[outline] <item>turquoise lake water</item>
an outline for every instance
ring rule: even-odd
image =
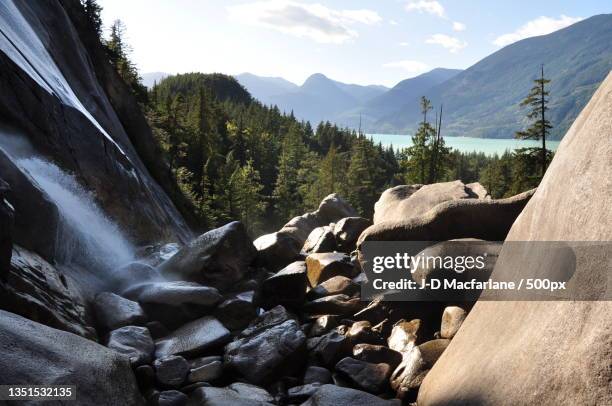
[[[488,155],[492,155],[496,153],[499,155],[503,154],[506,150],[514,150],[518,148],[531,147],[540,147],[542,142],[534,140],[502,139],[477,138],[467,137],[444,137],[446,145],[454,149],[464,152],[483,152]],[[375,143],[381,143],[385,146],[393,145],[394,149],[402,149],[408,147],[412,144],[410,135],[390,134],[367,134],[367,136],[372,138]],[[560,141],[553,141],[547,140],[546,145],[547,149],[556,150]]]

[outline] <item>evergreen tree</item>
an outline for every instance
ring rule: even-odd
[[[249,159],[244,166],[236,168],[231,178],[231,187],[234,191],[235,201],[236,206],[235,209],[239,217],[251,235],[255,235],[260,229],[261,222],[266,206],[262,192],[263,186],[261,185],[259,173],[253,166],[253,161]]]
[[[147,89],[142,83],[136,67],[130,59],[129,56],[131,49],[125,40],[125,34],[126,30],[125,26],[121,20],[115,20],[110,29],[110,34],[108,39],[105,43],[110,62],[124,82],[129,86],[139,102],[143,103],[147,103]]]
[[[102,22],[101,15],[102,7],[98,4],[97,0],[80,0],[83,7],[85,16],[90,26],[94,30],[98,37],[98,38],[102,39]]]
[[[540,78],[534,80],[534,85],[525,99],[521,102],[520,106],[528,106],[532,109],[527,113],[527,118],[531,120],[535,120],[530,127],[525,130],[516,133],[516,138],[541,140],[542,144],[541,148],[526,148],[521,150],[520,154],[527,156],[534,156],[539,155],[539,163],[541,170],[541,177],[543,177],[546,170],[549,153],[546,148],[546,138],[549,134],[552,127],[551,123],[546,117],[547,106],[549,101],[548,97],[549,93],[545,86],[551,81],[545,78],[544,73],[544,66],[542,65]]]
[[[350,154],[351,156],[347,174],[347,187],[348,185],[347,197],[349,201],[356,210],[366,217],[371,217],[373,210],[374,204],[378,198],[379,192],[376,182],[376,176],[379,171],[374,164],[374,155],[371,153],[373,148],[369,148],[370,143],[365,137],[361,136],[354,141]]]
[[[423,119],[418,128],[416,133],[412,138],[412,145],[406,149],[407,161],[403,164],[406,171],[406,181],[410,183],[416,183],[425,184],[428,179],[428,171],[430,164],[431,156],[430,143],[432,139],[436,134],[434,129],[427,120],[427,114],[432,108],[431,103],[427,98],[422,97],[420,102]]]
[[[278,175],[274,191],[273,196],[275,202],[274,206],[280,219],[285,219],[285,221],[297,215],[302,204],[301,197],[299,192],[298,173],[305,151],[305,147],[302,140],[299,125],[295,124],[290,127],[283,141],[278,166]]]

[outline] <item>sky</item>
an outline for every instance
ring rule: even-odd
[[[394,85],[401,80],[420,74],[437,67],[464,69],[506,45],[527,37],[546,34],[593,15],[612,12],[612,4],[607,0],[382,0],[375,1],[355,0],[237,0],[100,0],[103,22],[107,27],[116,19],[121,19],[127,27],[126,37],[133,50],[132,57],[141,73],[154,72],[178,73],[189,72],[220,72],[232,75],[247,72],[263,76],[282,77],[299,85],[312,73],[322,73],[329,77],[346,83]]]

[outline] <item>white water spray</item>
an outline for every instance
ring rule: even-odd
[[[55,203],[59,210],[61,217],[56,254],[56,259],[59,264],[64,265],[74,264],[108,272],[114,271],[120,266],[134,260],[133,247],[123,235],[119,227],[110,220],[96,203],[91,193],[82,188],[74,176],[66,173],[55,165],[42,159],[30,157],[16,160],[18,166],[27,172]]]

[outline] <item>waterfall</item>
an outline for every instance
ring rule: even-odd
[[[16,164],[23,170],[27,172],[55,203],[59,210],[61,216],[56,249],[56,259],[59,265],[69,265],[73,264],[86,267],[92,270],[110,272],[134,259],[134,249],[117,225],[110,220],[96,203],[92,194],[83,188],[78,182],[74,176],[63,171],[57,165],[36,157],[16,159]]]

